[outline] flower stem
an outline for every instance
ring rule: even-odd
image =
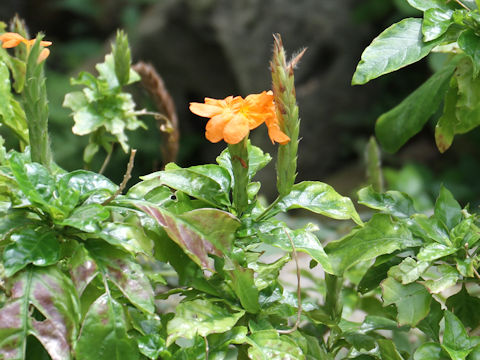
[[[248,135],[243,140],[236,144],[229,144],[228,149],[230,154],[234,178],[233,197],[233,205],[237,212],[237,216],[241,216],[248,206],[248,196],[247,192],[248,180],[248,168],[249,164],[247,144],[248,140]]]

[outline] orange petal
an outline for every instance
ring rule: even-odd
[[[249,128],[248,121],[245,117],[240,115],[236,115],[232,120],[227,123],[223,131],[224,139],[226,143],[232,144],[236,144],[240,142],[244,138],[249,134]]]
[[[48,46],[52,45],[52,42],[50,41],[42,41],[41,40],[40,45],[44,47],[48,47]]]
[[[39,55],[37,61],[38,64],[42,62],[49,56],[50,52],[50,50],[45,48],[44,50],[43,48]]]
[[[12,48],[18,46],[21,42],[21,40],[11,39],[7,40],[2,41],[2,48]]]
[[[195,114],[199,116],[206,117],[212,117],[220,114],[224,111],[223,110],[222,108],[216,105],[214,105],[199,103],[192,102],[189,107],[190,111]]]
[[[218,115],[213,117],[207,122],[205,135],[208,140],[213,143],[217,143],[223,139],[223,134],[225,126],[229,122],[230,118],[222,115]]]
[[[290,140],[290,139],[285,133],[281,131],[278,124],[274,123],[269,126],[267,124],[268,128],[268,134],[273,144],[276,142],[282,145],[283,145],[287,144]]]

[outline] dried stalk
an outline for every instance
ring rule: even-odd
[[[122,193],[131,177],[131,173],[133,169],[134,164],[134,160],[136,153],[137,149],[132,149],[130,155],[129,161],[128,163],[126,172],[122,181],[119,187],[115,193],[101,204],[103,205],[107,205],[111,202],[119,195]]]
[[[164,82],[151,63],[139,62],[131,67],[140,75],[142,84],[153,100],[159,112],[165,113],[165,117],[155,117],[158,122],[158,126],[163,135],[164,141],[161,146],[161,151],[164,164],[175,161],[178,153],[179,143],[179,138],[178,119],[173,100],[170,94],[166,88]]]

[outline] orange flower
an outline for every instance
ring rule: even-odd
[[[7,32],[0,35],[0,40],[2,43],[2,48],[12,48],[17,46],[21,43],[24,43],[28,50],[35,43],[36,39],[31,39],[29,40],[24,38],[24,37],[17,33]],[[46,59],[51,52],[47,49],[42,49],[40,53],[37,61],[40,62]],[[40,41],[40,45],[44,47],[50,46],[53,43],[49,41]]]
[[[222,100],[206,98],[204,103],[190,103],[190,111],[197,115],[210,118],[206,126],[206,138],[210,141],[214,143],[224,140],[230,144],[234,144],[238,143],[253,129],[266,122],[271,140],[284,144],[288,142],[289,138],[279,128],[275,112],[275,106],[273,100],[273,95],[271,91],[265,91],[259,94],[253,94],[249,95],[244,99],[239,96],[234,97],[230,96]]]

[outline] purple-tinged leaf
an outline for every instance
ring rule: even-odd
[[[34,335],[45,348],[53,360],[68,360],[72,358],[71,352],[73,343],[77,336],[77,330],[80,320],[80,314],[78,300],[75,289],[71,281],[55,267],[42,268],[30,268],[18,274],[13,280],[11,295],[4,306],[0,310],[0,359],[20,360],[25,358],[26,340],[28,335]],[[31,309],[32,305],[44,316],[45,320],[37,320],[31,317]]]
[[[97,299],[91,306],[87,312],[76,348],[76,360],[83,360],[101,359],[116,360],[135,360],[139,359],[139,352],[136,344],[126,333],[127,325],[122,305],[105,293]]]
[[[218,256],[222,256],[224,252],[229,252],[233,241],[235,237],[235,232],[240,225],[238,219],[231,214],[227,212],[215,209],[197,209],[178,215],[169,212],[153,205],[143,205],[138,207],[154,218],[165,230],[172,240],[176,242],[194,262],[203,268],[214,270],[207,254],[213,254]]]
[[[83,246],[79,246],[72,257],[70,263],[70,274],[73,282],[80,297],[83,292],[90,282],[97,276],[98,272],[97,266],[91,257],[89,257],[88,253]]]

